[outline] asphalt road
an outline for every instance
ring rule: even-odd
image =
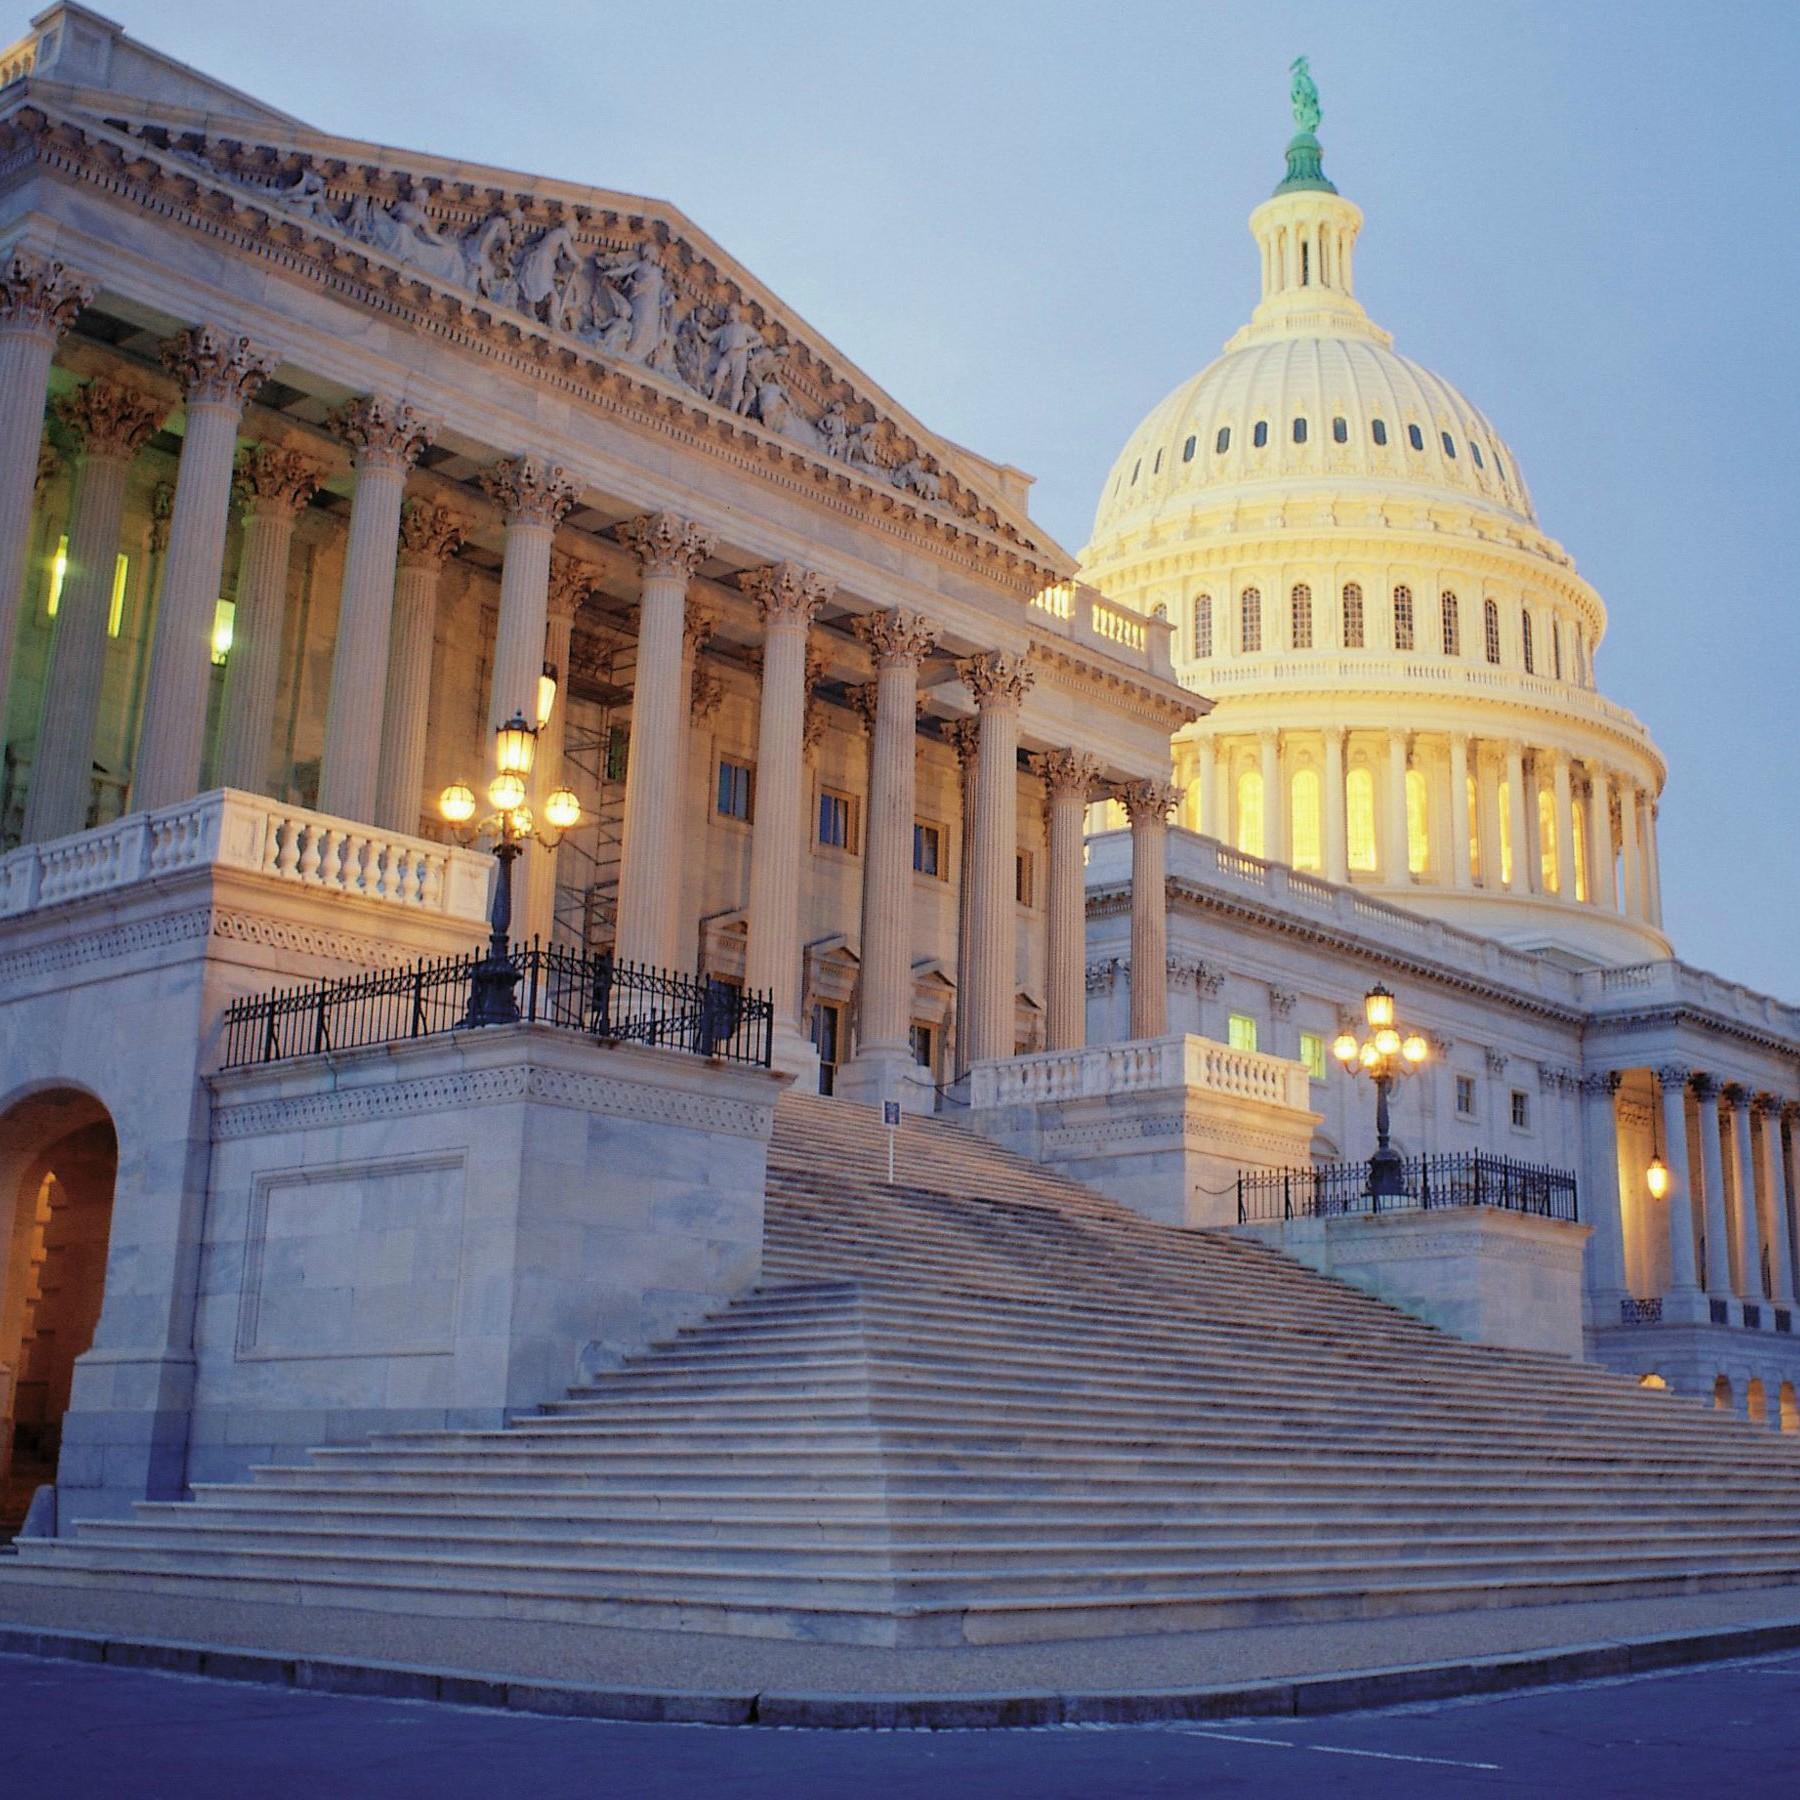
[[[838,1732],[613,1724],[540,1718],[419,1703],[347,1698],[128,1670],[0,1657],[0,1793],[33,1799],[284,1800],[286,1796],[560,1800],[566,1797],[856,1796],[858,1800],[943,1800],[954,1794],[1039,1797],[1322,1793],[1353,1796],[1658,1795],[1800,1796],[1800,1655],[1794,1653],[1672,1674],[1307,1721],[980,1732]]]

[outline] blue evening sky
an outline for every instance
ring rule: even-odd
[[[1281,175],[1290,58],[1308,52],[1322,94],[1327,172],[1368,215],[1358,259],[1359,295],[1399,348],[1460,385],[1515,447],[1544,522],[1604,596],[1613,621],[1597,666],[1604,691],[1647,721],[1672,766],[1661,815],[1667,925],[1684,959],[1800,1002],[1797,549],[1800,237],[1783,196],[1800,163],[1791,74],[1800,63],[1800,5],[1750,0],[1445,4],[1443,0],[1046,0],[1041,4],[763,0],[763,4],[452,0],[100,0],[134,34],[330,131],[665,198],[675,203],[931,427],[1038,475],[1033,513],[1072,550],[1084,544],[1102,478],[1129,431],[1161,396],[1213,357],[1255,302],[1257,264],[1244,219]]]

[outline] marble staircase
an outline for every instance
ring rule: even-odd
[[[889,1188],[883,1131],[866,1109],[797,1095],[781,1102],[771,1159],[764,1285],[612,1375],[496,1432],[415,1432],[314,1451],[304,1466],[278,1467],[49,1542],[23,1542],[16,1577],[209,1591],[244,1598],[894,1643],[994,1642],[1526,1604],[1800,1582],[1800,1444],[1583,1364],[1465,1344],[1248,1240],[1161,1227],[941,1122],[908,1120]]]

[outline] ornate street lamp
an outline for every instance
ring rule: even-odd
[[[527,841],[534,840],[553,851],[582,818],[579,799],[569,787],[559,787],[544,799],[544,824],[538,825],[526,803],[538,732],[517,713],[496,731],[495,772],[486,792],[492,812],[479,820],[476,796],[469,784],[458,781],[442,790],[439,812],[461,842],[468,845],[484,832],[491,832],[498,868],[491,910],[489,949],[473,970],[469,1005],[464,1024],[471,1026],[514,1023],[520,1016],[515,990],[522,976],[511,952],[512,866]]]
[[[1428,1049],[1424,1038],[1414,1032],[1403,1037],[1396,1023],[1394,995],[1379,982],[1365,995],[1365,1017],[1371,1034],[1359,1043],[1354,1033],[1344,1032],[1333,1043],[1333,1056],[1351,1076],[1367,1075],[1376,1085],[1378,1146],[1369,1163],[1369,1193],[1376,1198],[1401,1195],[1405,1193],[1404,1160],[1390,1144],[1389,1095],[1400,1076],[1410,1076],[1427,1061]]]

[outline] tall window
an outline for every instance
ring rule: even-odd
[[[1562,640],[1559,621],[1553,617],[1551,625],[1552,671],[1554,679],[1561,681],[1563,674]]]
[[[1588,902],[1589,830],[1588,806],[1585,798],[1575,797],[1572,809],[1574,845],[1574,897],[1578,903]]]
[[[1548,788],[1539,788],[1537,795],[1537,820],[1540,855],[1542,891],[1546,893],[1561,893],[1554,797]]]
[[[1510,781],[1502,777],[1498,784],[1498,808],[1500,877],[1502,884],[1510,888],[1514,878],[1514,855]]]
[[[1230,426],[1221,426],[1218,431],[1215,440],[1215,454],[1223,454],[1229,449],[1231,434]]]
[[[1333,417],[1331,429],[1334,443],[1341,445],[1348,442],[1348,430],[1347,421],[1342,415]]]
[[[1195,597],[1193,604],[1193,654],[1196,659],[1209,659],[1214,652],[1213,600],[1210,594],[1201,594]]]
[[[1522,652],[1524,668],[1527,673],[1535,673],[1535,660],[1532,618],[1528,608],[1521,607],[1521,626]]]
[[[915,820],[913,842],[913,867],[916,872],[942,880],[946,874],[943,856],[943,834],[939,825]]]
[[[1254,1053],[1258,1046],[1257,1020],[1251,1015],[1234,1012],[1228,1015],[1228,1043],[1232,1049]]]
[[[1485,658],[1488,664],[1497,666],[1501,659],[1500,626],[1499,609],[1496,601],[1490,597],[1484,603],[1484,644]]]
[[[1260,591],[1252,586],[1242,591],[1240,602],[1240,650],[1245,653],[1260,652],[1263,646],[1262,637],[1262,620]]]
[[[1261,857],[1265,852],[1265,838],[1262,778],[1259,770],[1247,769],[1240,774],[1237,786],[1238,812],[1237,847],[1247,854]]]
[[[1428,870],[1430,853],[1428,796],[1426,780],[1421,770],[1409,769],[1405,777],[1405,790],[1407,829],[1407,869],[1412,875],[1422,875]]]
[[[846,793],[829,789],[820,789],[818,804],[818,842],[824,846],[854,853],[857,848],[856,836],[855,799]]]
[[[1351,582],[1345,585],[1342,596],[1343,608],[1343,628],[1344,644],[1346,648],[1363,648],[1365,644],[1364,606],[1362,589],[1358,583]]]
[[[1254,426],[1253,431],[1253,446],[1257,448],[1265,447],[1268,440],[1268,428],[1266,420],[1258,420]]]
[[[1293,776],[1290,786],[1290,806],[1291,864],[1301,870],[1318,871],[1322,866],[1321,784],[1318,773],[1311,769],[1302,769]]]
[[[1405,651],[1412,651],[1415,647],[1414,612],[1412,591],[1403,584],[1393,589],[1393,622],[1395,649]]]
[[[1291,591],[1291,619],[1293,647],[1297,649],[1309,649],[1313,647],[1313,611],[1311,590],[1308,584],[1295,584]]]
[[[1482,877],[1482,846],[1479,819],[1478,787],[1476,777],[1471,773],[1466,779],[1466,828],[1469,847],[1470,869],[1471,877],[1478,882]]]
[[[1449,657],[1460,656],[1460,613],[1458,597],[1454,592],[1446,590],[1440,596],[1443,653]]]
[[[729,758],[721,757],[718,767],[716,810],[719,816],[747,822],[751,819],[752,797],[752,769],[748,764]]]
[[[1410,447],[1415,451],[1423,451],[1424,441],[1421,429],[1416,423],[1409,423],[1406,428],[1407,440]]]
[[[1308,422],[1304,416],[1296,416],[1292,421],[1292,436],[1294,444],[1303,445],[1308,441]]]
[[[1353,871],[1373,872],[1378,866],[1374,777],[1368,768],[1359,766],[1351,769],[1346,778],[1346,825],[1348,866]]]
[[[1371,423],[1371,430],[1373,442],[1378,446],[1386,446],[1388,442],[1388,433],[1386,423],[1382,418],[1374,418]]]
[[[1197,440],[1195,436],[1191,435],[1186,438],[1184,445],[1182,459],[1184,463],[1191,462],[1195,455]]]

